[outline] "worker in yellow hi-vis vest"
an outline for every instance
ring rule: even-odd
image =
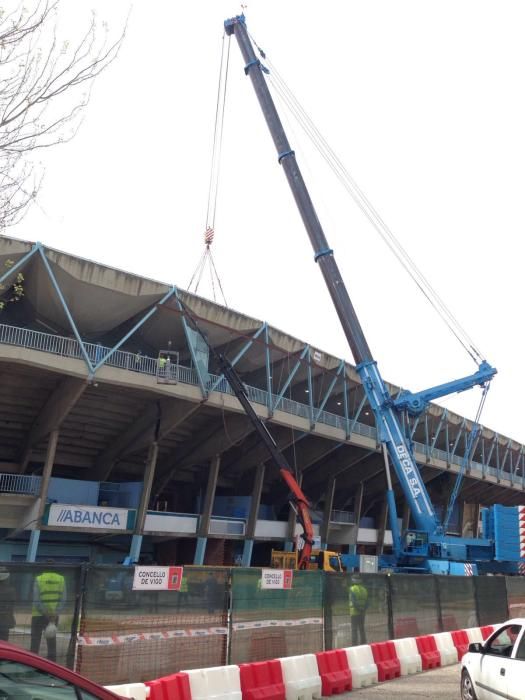
[[[189,600],[189,591],[188,580],[187,575],[183,573],[181,581],[181,585],[179,591],[179,608],[186,608]]]
[[[349,609],[351,621],[352,643],[353,646],[360,644],[366,644],[365,620],[365,616],[368,605],[368,592],[359,576],[354,575],[351,579],[351,584],[348,591],[349,595]]]
[[[64,576],[52,570],[46,570],[36,577],[33,587],[33,605],[31,627],[31,652],[38,654],[40,647],[43,632],[47,643],[47,655],[49,660],[56,661],[56,639],[59,614],[64,606],[66,598],[66,584]]]

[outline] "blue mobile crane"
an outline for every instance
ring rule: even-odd
[[[319,266],[353,355],[358,373],[375,419],[378,438],[383,448],[387,487],[387,499],[396,570],[453,574],[496,572],[515,573],[525,560],[520,558],[520,508],[497,505],[483,511],[483,538],[466,538],[447,535],[447,527],[460,487],[462,477],[476,439],[477,424],[470,435],[463,464],[450,500],[445,519],[441,522],[431,501],[417,465],[411,440],[404,429],[403,414],[417,415],[423,413],[431,400],[451,394],[464,391],[479,385],[485,393],[497,370],[480,357],[477,370],[474,374],[416,393],[404,392],[395,398],[390,394],[374,359],[314,207],[297,162],[282,125],[264,75],[268,70],[257,57],[248,32],[244,14],[225,20],[225,33],[236,38],[245,64],[244,71],[251,81],[278,154],[278,162],[283,169],[314,251],[314,260]],[[410,509],[415,528],[400,533],[390,468],[391,463]]]

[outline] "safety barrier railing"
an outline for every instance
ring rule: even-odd
[[[26,347],[45,352],[79,358],[81,357],[80,346],[76,340],[32,330],[20,328],[3,324],[0,324],[0,343]]]
[[[32,330],[0,324],[0,343],[8,344],[78,359],[83,358],[80,346],[76,339],[63,337]],[[117,350],[104,362],[109,366],[155,376],[157,374],[158,360],[140,353]],[[310,418],[310,407],[294,400],[282,398],[279,404],[279,409],[287,413],[305,418]],[[112,348],[93,343],[84,343],[84,347],[89,358],[96,365]],[[317,417],[317,422],[345,429],[345,418],[322,410]],[[179,365],[179,382],[198,386],[198,377],[195,369]],[[247,386],[248,396],[252,402],[268,406],[268,392],[257,387]],[[355,432],[375,437],[375,428],[355,423]],[[233,394],[228,382],[223,378],[213,389],[218,392]],[[219,378],[217,375],[209,374],[208,388],[214,385]],[[272,397],[274,404],[278,398],[275,393]]]
[[[78,340],[4,324],[0,324],[0,343],[18,346],[82,360],[82,354]],[[158,359],[144,355],[121,350],[117,350],[105,361],[106,365],[156,377],[158,370]],[[315,421],[347,432],[349,423],[352,427],[352,432],[377,440],[377,432],[375,427],[347,419],[343,416],[325,411],[315,412]],[[445,451],[415,442],[414,446],[417,453],[441,460],[461,467],[463,460],[462,455],[450,454]],[[286,413],[311,420],[311,406],[282,396],[277,407]],[[474,471],[505,478],[513,483],[523,483],[523,476],[511,475],[507,469],[499,474],[497,469],[472,461],[468,468]],[[248,398],[254,403],[265,405],[275,405],[279,398],[275,393],[270,403],[268,392],[257,387],[247,386]],[[84,343],[84,348],[91,361],[96,364],[110,352],[111,348],[98,344]],[[199,379],[195,368],[178,365],[178,382],[195,386],[199,386]],[[214,387],[214,391],[234,395],[225,377],[215,386],[219,376],[210,373],[207,388]]]
[[[213,516],[210,521],[209,534],[216,535],[236,535],[243,536],[245,533],[246,523],[244,519],[238,518],[230,518],[217,516]]]
[[[355,524],[355,515],[353,512],[338,510],[332,510],[330,516],[330,522],[337,523],[351,524]]]
[[[33,475],[25,475],[2,473],[0,476],[0,493],[9,493],[23,495],[36,495],[39,493],[41,477]]]
[[[423,454],[427,454],[432,458],[461,467],[463,464],[463,458],[461,455],[451,454],[438,448],[430,448],[419,442],[413,442],[415,451]],[[496,476],[497,474],[497,470],[487,466],[484,467],[480,462],[471,461],[469,465],[469,469],[474,471],[483,472]],[[510,478],[510,474],[506,473],[506,478]]]

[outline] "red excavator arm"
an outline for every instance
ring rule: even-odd
[[[291,492],[291,502],[296,512],[297,519],[303,529],[302,537],[304,541],[304,545],[298,556],[298,569],[306,569],[309,561],[313,545],[313,527],[310,515],[310,504],[297,481],[292,470],[284,456],[280,451],[265,424],[254,410],[249,400],[243,383],[233,366],[226,357],[212,346],[203,330],[199,326],[193,314],[186,304],[179,299],[180,304],[187,321],[203,339],[212,355],[219,365],[221,371],[228,381],[235,395],[241,404],[258,435],[267,448],[270,456]]]
[[[281,476],[288,486],[292,494],[294,504],[296,508],[297,518],[303,529],[303,535],[304,543],[303,547],[300,551],[298,561],[298,569],[306,569],[309,561],[313,545],[313,527],[310,516],[310,504],[307,499],[292,472],[288,469],[281,468],[280,471]]]

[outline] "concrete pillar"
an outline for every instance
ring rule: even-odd
[[[241,567],[251,567],[251,561],[252,557],[254,540],[252,539],[246,539],[244,542],[243,549]]]
[[[220,465],[220,455],[215,455],[211,461],[206,492],[202,512],[199,521],[197,545],[194,560],[194,565],[202,565],[204,562],[204,558],[208,533],[218,477]]]
[[[480,522],[480,513],[481,507],[479,503],[473,505],[473,538],[479,538]]]
[[[479,520],[480,508],[479,504],[474,504],[462,503],[460,511],[461,518],[460,520],[461,532],[463,537],[479,537]]]
[[[36,560],[38,546],[40,535],[40,529],[35,529],[31,531],[26,558],[26,562],[35,562]]]
[[[323,520],[321,531],[321,541],[323,550],[328,548],[328,541],[330,529],[330,520],[334,499],[336,478],[332,476],[328,481],[325,493]]]
[[[465,520],[465,507],[467,504],[463,501],[457,501],[459,530],[461,534],[462,533]],[[471,527],[473,532],[474,526],[473,522]]]
[[[143,538],[143,536],[135,533],[132,537],[128,558],[123,562],[126,563],[135,564],[140,560],[140,556]]]
[[[354,500],[354,517],[356,525],[356,534],[355,538],[356,544],[349,545],[349,554],[357,554],[357,545],[359,533],[359,524],[361,517],[363,504],[364,488],[364,483],[365,482],[361,481],[358,486],[356,492]]]
[[[364,483],[365,482],[361,481],[357,488],[354,505],[354,509],[355,521],[358,528],[361,519],[363,503],[364,489]]]
[[[39,498],[40,500],[37,515],[37,522],[35,528],[31,533],[30,540],[26,557],[26,560],[32,562],[36,561],[38,545],[40,536],[40,527],[43,514],[46,506],[50,480],[55,457],[59,433],[58,429],[53,429],[49,435],[46,453],[46,458],[42,475]]]
[[[130,548],[129,557],[132,562],[139,562],[143,536],[144,526],[152,488],[158,454],[158,444],[155,440],[150,446],[148,454],[144,476],[143,487],[139,504],[136,515],[135,526]]]
[[[253,548],[253,544],[258,513],[263,486],[265,470],[265,465],[262,463],[257,466],[251,498],[251,502],[247,525],[242,558],[242,567],[250,567]]]
[[[377,529],[377,537],[376,554],[379,555],[383,554],[385,532],[387,527],[388,517],[388,503],[386,497],[382,506]]]
[[[54,462],[59,434],[59,430],[52,430],[49,436],[46,454],[46,459],[42,476],[40,494],[40,502],[38,514],[39,522],[45,510],[50,480],[52,474],[52,470]]]
[[[46,402],[37,417],[22,448],[20,458],[20,474],[26,473],[31,456],[32,448],[54,430],[59,430],[60,426],[75,405],[87,386],[87,380],[70,377],[66,377]]]

